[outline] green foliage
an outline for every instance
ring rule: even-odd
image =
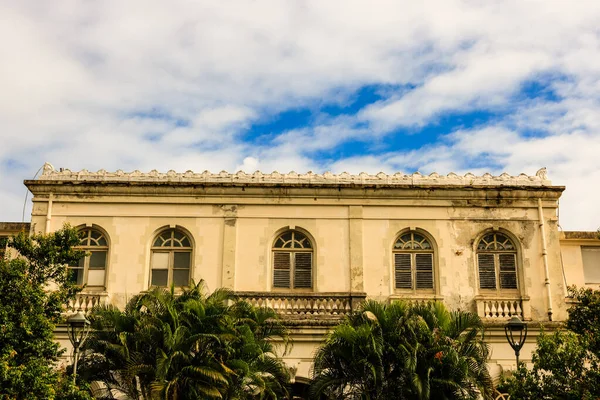
[[[373,301],[367,301],[359,310],[351,315],[328,336],[325,343],[316,353],[311,394],[315,399],[324,396],[334,399],[478,399],[481,394],[485,400],[491,398],[492,382],[486,366],[488,348],[482,339],[483,323],[476,314],[461,312],[448,312],[440,302],[417,305],[401,302],[386,305]]]
[[[570,286],[569,293],[576,302],[569,310],[569,317],[567,321],[567,329],[585,337],[591,351],[598,357],[600,357],[600,291],[595,291],[589,288],[584,288],[578,289]]]
[[[532,357],[533,368],[529,369],[522,363],[517,371],[500,385],[499,390],[509,393],[511,398],[527,400],[531,399],[564,400],[588,400],[600,398],[600,356],[599,352],[600,332],[600,292],[589,289],[568,288],[575,302],[569,310],[569,317],[566,325],[569,331],[558,331],[551,335],[542,333],[537,340],[537,347]]]
[[[532,400],[544,399],[551,400],[588,400],[597,399],[600,394],[600,376],[598,358],[587,349],[588,344],[585,337],[571,332],[556,332],[551,335],[543,334],[539,336],[536,349],[532,357],[533,369],[528,369],[522,362],[517,371],[499,386],[500,391],[509,393],[513,399]]]
[[[111,306],[97,308],[90,317],[94,331],[86,343],[86,355],[79,373],[88,380],[98,380],[104,382],[108,388],[134,399],[276,399],[287,396],[289,378],[284,364],[275,354],[273,339],[287,341],[288,333],[272,310],[254,308],[245,302],[236,300],[232,292],[222,289],[206,295],[202,283],[192,286],[177,296],[173,290],[157,288],[132,298],[123,312]]]
[[[67,226],[62,229],[48,235],[28,235],[24,232],[9,240],[9,246],[18,251],[19,258],[0,257],[0,339],[0,398],[13,399],[46,399],[61,398],[64,389],[59,372],[55,371],[55,364],[60,353],[58,344],[53,341],[54,324],[59,321],[63,304],[77,293],[77,289],[68,282],[66,265],[77,261],[85,253],[72,249],[78,242],[77,231]]]

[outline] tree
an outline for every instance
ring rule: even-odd
[[[287,395],[288,374],[284,364],[275,354],[273,339],[287,340],[287,332],[272,310],[255,308],[242,301],[238,301],[230,290],[220,289],[206,296],[202,282],[176,295],[174,289],[155,288],[132,298],[123,312],[111,306],[97,308],[90,316],[93,331],[85,345],[86,356],[80,372],[87,379],[101,381],[113,392],[124,394],[134,399],[191,399],[206,398],[227,399],[280,398]]]
[[[50,399],[68,396],[74,398],[87,396],[70,385],[70,380],[64,378],[56,368],[56,363],[62,351],[53,339],[54,325],[60,321],[64,303],[75,296],[78,289],[69,283],[68,278],[67,265],[76,262],[85,254],[72,248],[80,242],[76,230],[66,226],[56,232],[46,235],[35,234],[30,236],[23,232],[8,241],[8,246],[18,251],[19,257],[10,259],[6,256],[0,257],[0,339],[0,398],[21,399]]]
[[[532,369],[527,368],[525,364],[520,364],[518,369],[501,383],[500,390],[509,393],[512,398],[524,399],[571,400],[588,400],[600,398],[600,291],[594,291],[590,289],[569,288],[570,294],[576,302],[568,311],[569,315],[566,325],[568,331],[557,331],[550,335],[542,333],[537,340],[537,346],[532,358]]]
[[[483,324],[477,315],[465,312],[449,312],[441,303],[433,302],[421,305],[399,302],[387,305],[368,300],[362,307],[334,329],[316,354],[310,394],[315,398],[322,396],[339,399],[475,399],[481,395],[485,399],[491,398],[492,382],[486,366],[488,347],[482,340]]]

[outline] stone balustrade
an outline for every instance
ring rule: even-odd
[[[510,297],[488,297],[478,296],[476,299],[477,311],[479,316],[483,319],[507,319],[516,316],[523,320],[526,320],[530,319],[529,299],[520,296]]]
[[[69,301],[66,306],[65,311],[69,313],[74,312],[81,311],[87,313],[91,311],[94,306],[105,303],[107,295],[103,293],[78,293],[74,299]]]
[[[284,318],[307,318],[315,319],[340,318],[354,310],[366,297],[365,293],[332,292],[326,293],[263,292],[235,292],[239,297],[258,307],[268,307],[273,309]]]

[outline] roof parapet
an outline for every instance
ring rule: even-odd
[[[281,184],[369,185],[385,185],[398,186],[423,185],[490,186],[551,186],[551,182],[547,177],[546,168],[542,168],[533,176],[523,174],[512,176],[506,173],[496,176],[486,173],[479,177],[469,172],[461,176],[452,172],[446,175],[441,175],[435,172],[428,175],[423,175],[418,172],[411,174],[404,174],[399,172],[392,174],[386,174],[382,172],[372,175],[362,172],[357,175],[347,173],[335,174],[328,172],[321,174],[316,174],[310,171],[301,175],[293,171],[286,174],[282,174],[276,171],[269,173],[264,173],[257,171],[251,174],[240,171],[232,174],[225,171],[214,173],[207,171],[196,173],[190,170],[183,173],[178,173],[172,170],[162,173],[155,170],[145,173],[139,171],[127,172],[120,170],[109,172],[103,169],[96,172],[91,172],[84,169],[80,171],[73,171],[66,169],[57,170],[49,163],[44,163],[43,172],[37,180],[44,181],[111,182],[178,182],[201,183],[227,183],[254,184],[258,183]]]

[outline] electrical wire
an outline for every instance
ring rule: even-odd
[[[27,189],[24,202],[22,213],[22,222],[25,222],[25,215],[26,207],[29,191],[29,189]],[[44,166],[40,167],[32,179],[33,180],[35,180],[40,171],[42,170]]]

